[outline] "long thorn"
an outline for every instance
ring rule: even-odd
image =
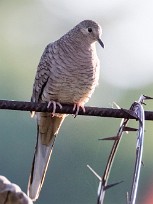
[[[92,166],[91,168],[88,164],[87,166],[92,173],[97,177],[99,181],[101,181],[101,177],[92,169]]]
[[[125,181],[121,181],[119,182],[115,182],[117,183],[107,185],[104,189],[105,190],[107,190],[111,188],[124,182]]]

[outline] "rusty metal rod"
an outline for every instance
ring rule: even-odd
[[[136,116],[130,110],[124,109],[105,108],[94,107],[90,107],[86,106],[85,108],[86,110],[85,114],[81,108],[78,114],[78,115],[93,116],[106,117],[121,118],[132,119],[136,119]],[[53,108],[52,104],[48,109],[47,107],[47,103],[38,103],[22,101],[6,100],[0,100],[0,109],[12,110],[27,111],[46,112],[52,112]],[[62,109],[60,109],[57,105],[56,112],[59,113],[73,114],[75,113],[73,110],[73,104],[62,104]],[[153,111],[145,111],[145,120],[153,120]]]

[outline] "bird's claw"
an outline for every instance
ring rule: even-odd
[[[53,101],[49,101],[47,107],[48,109],[52,103],[53,106],[52,117],[54,117],[56,112],[56,108],[58,105],[60,109],[62,109],[62,105],[58,102]]]
[[[74,115],[74,119],[78,114],[80,109],[81,108],[85,114],[85,109],[84,105],[79,103],[75,103],[73,107],[73,111],[76,111]]]

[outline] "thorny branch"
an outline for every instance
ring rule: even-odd
[[[144,129],[145,123],[144,114],[144,110],[142,105],[145,98],[144,96],[141,96],[138,101],[139,102],[135,102],[134,106],[134,110],[138,117],[139,125],[137,137],[136,150],[136,158],[134,171],[132,184],[130,196],[131,197],[127,198],[127,203],[130,204],[135,204],[136,200],[138,185],[142,163],[143,146],[144,140]]]
[[[144,104],[144,100],[149,99],[153,99],[153,98],[142,95],[137,102],[135,102],[131,105],[130,110],[137,118],[139,125],[138,129],[129,127],[126,126],[129,120],[129,119],[126,118],[122,119],[117,135],[112,137],[100,139],[103,140],[113,140],[114,142],[106,164],[105,170],[102,176],[99,176],[88,164],[87,166],[94,174],[99,180],[97,204],[103,204],[104,200],[105,193],[107,189],[112,187],[122,182],[123,181],[108,185],[107,183],[108,183],[109,176],[118,147],[124,132],[127,131],[138,131],[137,135],[136,152],[136,156],[132,185],[130,195],[127,196],[127,204],[135,204],[136,200],[138,185],[140,174],[142,158],[143,149],[144,133],[144,125],[145,121],[144,114],[144,110],[142,104]]]

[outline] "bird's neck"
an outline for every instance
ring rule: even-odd
[[[66,48],[71,52],[77,53],[78,52],[89,53],[87,54],[91,53],[91,55],[93,51],[94,53],[96,49],[95,48],[95,43],[90,43],[85,40],[87,39],[78,38],[78,36],[74,37],[76,36],[70,37],[68,38],[67,36],[63,36],[59,41],[59,42],[61,46],[61,47],[65,47]]]
[[[92,52],[95,48],[95,42],[93,43],[90,41],[89,40],[87,37],[82,34],[75,31],[76,30],[72,30],[66,34],[59,39],[59,43],[63,46],[64,44],[64,46],[68,46],[70,49],[74,50],[78,50],[83,49],[85,51],[90,51]]]

